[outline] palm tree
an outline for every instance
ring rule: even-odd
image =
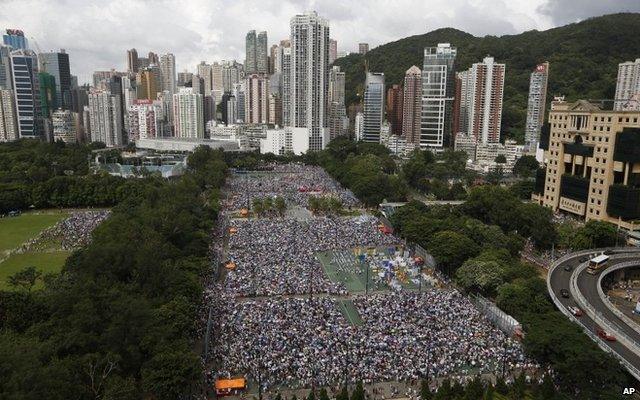
[[[277,197],[276,197],[274,202],[274,206],[277,211],[279,215],[283,216],[286,209],[286,204],[283,198],[279,196]]]
[[[252,206],[254,214],[257,216],[258,216],[262,214],[264,210],[263,207],[263,203],[261,198],[256,198],[258,197],[252,199]]]
[[[265,197],[263,200],[263,208],[266,213],[270,212],[273,208],[273,199],[270,197]]]

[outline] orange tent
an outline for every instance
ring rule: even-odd
[[[221,395],[231,394],[233,390],[234,391],[244,390],[246,387],[246,379],[241,377],[240,378],[224,379],[220,379],[216,380],[215,385],[216,394]]]
[[[244,208],[240,210],[240,216],[243,217],[247,217],[249,213],[248,209]]]
[[[233,262],[229,262],[224,266],[229,270],[235,270],[236,268],[236,264]]]
[[[238,233],[236,232],[238,231],[237,228],[233,227],[232,227],[229,228],[229,233],[232,234]]]

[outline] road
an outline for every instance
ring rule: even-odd
[[[581,260],[586,260],[590,256],[583,254],[575,253],[555,262],[548,276],[548,287],[556,304],[565,315],[570,315],[567,306],[577,306],[585,311],[583,315],[574,319],[587,331],[597,337],[597,329],[600,325],[594,321],[593,317],[603,318],[609,326],[614,328],[613,330],[609,328],[605,329],[617,337],[624,335],[637,345],[640,345],[640,333],[626,323],[612,312],[601,299],[597,289],[599,275],[591,275],[580,268]],[[598,340],[598,344],[606,350],[611,352],[619,359],[623,359],[634,367],[640,370],[640,352],[628,347],[619,340],[613,342]],[[626,253],[617,249],[611,258],[609,268],[619,263],[637,260],[640,267],[640,253]],[[585,300],[595,311],[596,315],[591,315],[578,301],[580,294]],[[563,298],[560,292],[563,288],[570,291],[570,298]],[[575,288],[570,283],[573,275],[575,275],[577,289],[581,293],[576,293]],[[637,372],[625,365],[630,372],[638,379]],[[572,267],[570,271],[565,270],[566,266]]]

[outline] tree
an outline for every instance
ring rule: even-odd
[[[278,196],[279,197],[276,197],[274,202],[274,206],[279,215],[283,216],[286,209],[286,205],[285,201],[282,197]]]
[[[442,269],[452,276],[456,269],[460,267],[465,260],[476,255],[479,250],[478,245],[466,236],[454,231],[443,231],[437,233],[428,241],[428,250],[433,255],[441,269]]]
[[[273,200],[272,198],[267,196],[263,200],[263,207],[264,211],[268,213],[269,212],[272,210],[273,206]]]
[[[351,400],[365,400],[365,395],[363,386],[362,381],[359,381],[356,385],[356,387],[352,393],[351,396]]]
[[[258,216],[262,215],[265,210],[264,210],[262,198],[254,197],[252,201],[252,205],[253,211],[256,216]]]
[[[469,259],[456,272],[456,281],[466,290],[477,292],[487,295],[491,295],[504,281],[506,273],[504,266],[494,261],[484,261],[473,259]]]
[[[538,204],[532,203],[523,203],[518,208],[518,216],[516,228],[519,234],[525,237],[531,237],[535,245],[539,248],[550,248],[555,241],[557,235],[555,227],[552,221],[553,216],[551,210]]]
[[[320,391],[319,396],[319,400],[329,400],[329,397],[326,388],[322,388]]]
[[[429,400],[433,399],[433,394],[431,390],[429,385],[429,381],[426,379],[422,379],[421,383],[420,396],[422,400]]]
[[[487,182],[492,185],[497,185],[501,183],[504,179],[504,172],[503,168],[500,165],[488,172],[485,177]]]
[[[188,347],[184,346],[185,347],[173,349],[167,349],[157,353],[153,358],[146,363],[142,370],[142,387],[147,391],[159,399],[175,399],[180,397],[185,394],[185,390],[196,383],[200,376],[200,364],[198,356],[191,351]]]
[[[42,272],[38,270],[33,266],[29,266],[19,271],[12,275],[8,279],[8,283],[11,287],[15,288],[19,288],[26,291],[30,293],[32,289],[36,284],[38,280],[40,280],[42,276]]]
[[[577,250],[592,248],[607,247],[615,246],[616,244],[618,233],[616,227],[610,223],[602,221],[590,220],[584,226],[580,228],[575,232],[571,241],[571,245],[572,249]]]
[[[520,177],[527,178],[532,177],[540,166],[538,161],[536,160],[535,156],[529,155],[524,155],[517,159],[513,168],[513,174]]]

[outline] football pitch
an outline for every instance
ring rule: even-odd
[[[7,217],[0,219],[0,265],[0,290],[10,290],[7,279],[14,274],[29,266],[33,266],[43,274],[59,272],[71,252],[59,250],[59,244],[54,243],[45,251],[32,251],[20,254],[8,255],[9,251],[18,247],[30,239],[34,238],[43,230],[68,217],[68,213],[64,212],[53,211],[41,213],[28,213],[15,217]],[[41,280],[33,287],[38,290],[42,285]]]

